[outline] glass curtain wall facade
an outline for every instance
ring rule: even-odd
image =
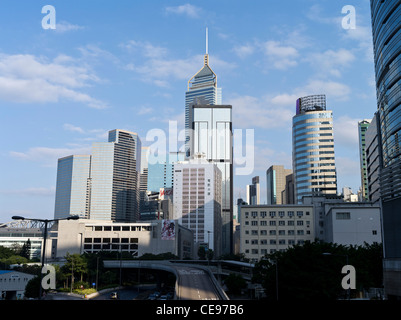
[[[333,195],[337,195],[337,182],[334,149],[333,122],[332,111],[326,110],[326,102],[325,95],[315,95],[303,97],[298,99],[296,105],[296,114],[293,118],[292,136],[293,144],[293,164],[294,186],[295,199],[296,203],[302,203],[302,196]]]
[[[401,1],[371,0],[371,14],[376,84],[377,106],[379,114],[379,129],[381,137],[382,163],[380,178],[380,190],[382,205],[382,220],[384,251],[384,281],[386,293],[390,296],[401,297],[401,232],[401,210],[401,124]]]
[[[109,132],[109,142],[105,143],[94,143],[92,157],[93,157],[91,174],[92,181],[91,204],[91,219],[108,220],[119,222],[134,222],[139,219],[140,185],[141,141],[136,133],[120,130],[113,130]]]
[[[90,177],[91,155],[72,155],[58,159],[55,205],[54,217],[55,219],[66,218],[71,215],[77,215],[83,218],[89,218],[90,190]]]
[[[193,137],[191,145],[191,156],[203,155],[211,163],[215,163],[221,172],[222,176],[222,220],[222,254],[227,254],[232,252],[233,236],[233,205],[232,201],[233,197],[233,155],[232,150],[233,146],[232,139],[232,106],[228,105],[192,105],[191,119],[193,132]]]
[[[209,58],[208,54],[205,54],[204,59],[204,66],[188,81],[188,85],[185,97],[185,125],[186,139],[185,143],[186,157],[190,156],[190,150],[191,145],[190,141],[192,132],[191,129],[191,105],[196,104],[220,105],[222,102],[222,95],[221,88],[217,88],[217,77],[209,65]]]
[[[151,157],[148,167],[148,184],[147,191],[158,193],[160,190],[160,188],[173,188],[174,178],[174,164],[180,161],[185,161],[185,154],[182,152],[171,152],[166,155],[166,162],[162,163],[156,161],[158,160],[152,161]],[[152,154],[149,155],[152,157]]]
[[[266,172],[267,204],[271,205],[280,204],[287,204],[286,197],[283,197],[285,194],[287,183],[287,176],[292,174],[292,169],[285,169],[283,165],[272,165]]]

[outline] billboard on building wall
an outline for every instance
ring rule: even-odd
[[[172,201],[173,193],[173,188],[160,188],[159,195],[159,199],[162,200],[171,199]]]
[[[164,240],[175,240],[175,221],[173,220],[162,220],[161,239]]]

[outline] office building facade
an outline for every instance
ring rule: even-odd
[[[240,205],[241,222],[240,233],[240,252],[253,261],[259,261],[264,255],[273,253],[277,251],[283,251],[294,245],[301,245],[307,241],[314,242],[314,219],[313,206],[309,205]]]
[[[367,201],[369,200],[367,176],[366,157],[366,132],[370,124],[370,120],[366,119],[363,120],[358,122],[358,126],[359,148],[360,159],[361,181],[362,200]]]
[[[280,204],[286,204],[287,202],[286,195],[287,177],[292,174],[292,169],[285,169],[283,165],[271,165],[266,172],[266,180],[267,204],[271,205]]]
[[[207,161],[217,165],[222,175],[221,191],[222,199],[221,205],[222,209],[221,217],[222,221],[222,228],[221,232],[222,240],[222,254],[228,254],[232,252],[233,240],[233,151],[232,118],[232,105],[193,105],[191,108],[191,118],[193,137],[191,141],[191,157],[198,155],[204,155]]]
[[[90,177],[91,161],[91,155],[72,155],[58,159],[57,173],[56,190],[55,201],[54,218],[59,219],[66,218],[72,215],[77,215],[81,218],[88,218],[90,214],[90,199],[91,181]]]
[[[221,200],[222,202],[221,187],[222,179],[221,172],[215,164],[207,162],[204,157],[200,157],[186,161],[180,162],[175,165],[173,205],[174,219],[178,220],[179,224],[193,231],[194,235],[194,242],[199,246],[205,246],[213,250],[217,258],[221,253]]]
[[[177,162],[185,160],[185,153],[181,152],[170,152],[166,154],[166,160],[161,163],[158,159],[154,159],[152,154],[149,155],[148,174],[148,178],[147,191],[154,193],[159,193],[161,188],[172,188],[174,183],[174,166]]]
[[[94,143],[92,150],[91,181],[91,195],[90,218],[97,220],[109,220],[119,222],[133,222],[139,220],[140,191],[139,193],[140,181],[141,153],[141,142],[139,136],[135,133],[123,130],[116,129],[109,132],[109,142],[103,143]]]
[[[376,202],[380,200],[380,174],[382,165],[381,146],[381,137],[379,131],[379,117],[377,112],[372,119],[370,124],[365,134],[365,145],[366,165],[368,193],[368,197],[370,202]]]
[[[109,142],[92,143],[92,155],[74,155],[58,159],[58,161],[55,207],[55,218],[65,218],[71,215],[77,215],[81,218],[125,222],[131,222],[139,219],[140,185],[141,141],[136,133],[116,129],[109,132]]]
[[[296,114],[293,118],[292,136],[293,146],[293,167],[295,202],[302,203],[302,196],[328,194],[337,194],[337,181],[334,150],[333,123],[332,111],[326,110],[326,100],[325,95],[313,95],[299,98],[296,103]]]
[[[384,245],[384,287],[388,296],[401,298],[401,235],[399,231],[401,227],[401,142],[400,138],[401,130],[401,95],[400,82],[401,50],[401,3],[397,1],[377,1],[371,0],[371,14],[373,41],[376,85],[377,105],[379,117],[379,126],[381,139],[382,165],[380,176],[380,193],[382,204],[383,237]]]
[[[246,190],[247,195],[246,200],[249,203],[247,204],[256,205],[260,204],[260,189],[259,176],[256,176],[252,178],[252,183],[251,185],[247,185]]]

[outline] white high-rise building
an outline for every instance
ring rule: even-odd
[[[210,163],[202,157],[195,157],[197,158],[176,163],[174,169],[174,194],[173,192],[174,215],[173,219],[177,219],[180,225],[188,228],[194,232],[194,242],[199,245],[203,245],[213,250],[216,256],[221,255],[221,172],[215,164]]]

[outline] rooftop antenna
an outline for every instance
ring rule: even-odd
[[[208,54],[208,28],[206,28],[206,54]]]

